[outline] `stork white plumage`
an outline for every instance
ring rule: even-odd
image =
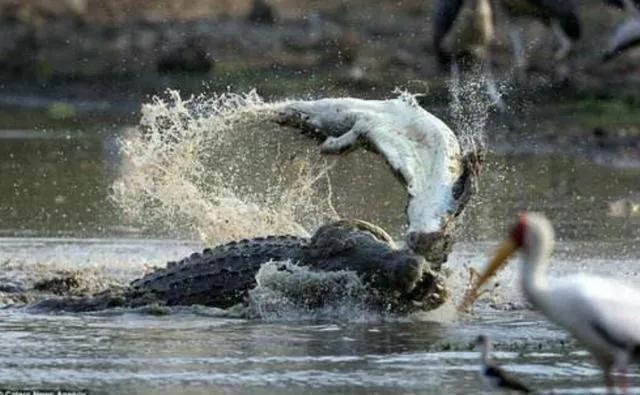
[[[640,290],[613,279],[579,274],[549,281],[547,274],[547,268],[554,243],[554,233],[550,222],[543,215],[530,213],[522,214],[508,237],[499,247],[494,257],[480,276],[476,284],[466,295],[461,308],[465,309],[473,303],[477,297],[477,290],[506,262],[508,257],[520,248],[523,254],[522,285],[525,295],[535,308],[539,310],[551,321],[567,330],[587,349],[591,352],[604,371],[606,384],[610,389],[614,384],[612,373],[617,372],[624,374],[627,363],[640,361]],[[620,385],[626,387],[624,375]]]

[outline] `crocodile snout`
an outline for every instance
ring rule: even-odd
[[[428,269],[428,264],[423,257],[405,253],[397,260],[394,275],[395,289],[403,293],[409,293],[415,288],[417,283],[422,279],[423,272]]]
[[[407,237],[407,246],[410,250],[426,259],[436,271],[445,262],[452,249],[453,243],[453,238],[448,234],[441,232],[410,232]]]

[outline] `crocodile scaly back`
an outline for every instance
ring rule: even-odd
[[[201,253],[195,253],[178,262],[169,262],[166,266],[130,283],[133,290],[143,293],[150,293],[161,303],[168,305],[189,305],[196,304],[226,308],[242,302],[248,291],[256,285],[255,277],[262,264],[271,261],[281,261],[290,260],[294,262],[300,261],[302,248],[307,245],[309,239],[293,236],[270,236],[263,238],[245,239],[237,242],[233,242],[210,249],[206,249]]]

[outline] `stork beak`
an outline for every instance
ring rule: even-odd
[[[474,303],[478,296],[478,290],[506,263],[508,258],[517,250],[518,246],[515,241],[510,238],[508,238],[501,243],[497,249],[493,257],[484,270],[479,276],[478,279],[466,293],[462,302],[459,307],[459,311],[465,311]]]

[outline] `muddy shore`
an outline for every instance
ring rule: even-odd
[[[302,96],[352,95],[363,97],[388,97],[396,87],[426,94],[421,100],[425,106],[446,117],[448,75],[439,69],[430,45],[432,1],[407,0],[402,2],[332,1],[323,2],[278,0],[272,2],[272,20],[250,21],[251,2],[172,2],[69,0],[57,2],[1,0],[0,5],[0,113],[12,114],[6,127],[33,127],[31,112],[41,113],[41,127],[82,123],[85,117],[107,117],[123,123],[135,122],[140,104],[169,88],[196,94],[230,89],[238,92],[254,89],[267,98]],[[518,149],[514,141],[532,139],[555,146],[570,148],[586,144],[596,151],[612,152],[634,160],[640,159],[640,113],[640,53],[633,52],[605,65],[598,61],[605,38],[622,14],[594,0],[579,2],[584,34],[568,66],[572,71],[569,78],[558,79],[551,59],[554,46],[553,36],[545,26],[535,21],[519,21],[528,40],[529,70],[526,80],[516,80],[510,67],[511,55],[504,36],[499,40],[497,65],[509,108],[505,114],[495,114],[493,140]],[[563,134],[559,136],[557,124],[562,125]]]

